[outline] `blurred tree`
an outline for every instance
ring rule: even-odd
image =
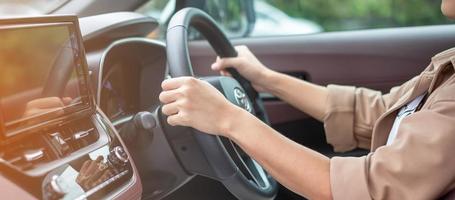
[[[348,30],[357,29],[392,27],[411,26],[441,24],[446,24],[452,22],[443,16],[440,10],[440,1],[436,0],[345,0],[343,1],[337,0],[264,0],[268,3],[280,9],[292,17],[309,19],[321,25],[327,31]]]

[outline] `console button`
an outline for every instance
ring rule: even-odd
[[[88,136],[89,136],[89,134],[95,129],[93,128],[90,129],[85,131],[80,131],[74,134],[73,136],[73,140],[79,140]]]
[[[35,161],[40,159],[44,157],[44,153],[42,149],[38,149],[34,150],[26,150],[23,155],[24,159],[29,162]]]
[[[58,182],[58,177],[57,175],[53,175],[51,178],[50,182],[46,185],[45,190],[45,194],[46,199],[52,200],[56,199],[60,199],[65,196],[66,193],[65,193],[61,187]]]
[[[121,167],[125,166],[128,162],[128,156],[124,150],[121,146],[117,146],[113,148],[108,156],[108,158],[109,162],[113,164],[116,167]]]
[[[70,151],[70,147],[68,143],[63,139],[59,131],[54,133],[50,134],[51,140],[50,140],[53,145],[57,150],[61,156],[68,154]]]

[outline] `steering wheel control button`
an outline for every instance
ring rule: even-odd
[[[108,156],[108,161],[115,167],[125,167],[128,162],[128,156],[122,147],[118,146],[117,146],[113,148]]]
[[[234,95],[237,105],[246,110],[249,112],[253,111],[252,110],[251,108],[252,108],[248,100],[248,98],[245,92],[241,89],[236,87],[235,89],[234,87]]]
[[[143,129],[151,132],[156,126],[156,124],[157,124],[154,116],[152,113],[145,111],[144,111],[136,114],[133,120],[134,120],[134,123],[137,128]]]

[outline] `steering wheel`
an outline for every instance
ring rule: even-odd
[[[165,133],[182,165],[186,170],[192,174],[205,176],[219,181],[235,196],[240,199],[257,199],[262,200],[274,198],[277,192],[277,183],[260,165],[227,138],[205,134],[193,129],[185,127],[172,127],[168,125],[164,129]],[[190,26],[198,30],[208,41],[219,57],[236,57],[237,53],[232,45],[225,35],[210,16],[197,8],[185,8],[176,13],[170,21],[167,32],[166,46],[170,77],[189,76],[194,76],[189,53],[187,37]],[[200,78],[207,81],[223,93],[228,100],[252,113],[268,124],[267,116],[261,101],[250,82],[240,75],[234,68],[228,69],[233,78],[220,76]],[[161,119],[164,125],[166,119]],[[165,118],[162,114],[161,118]]]

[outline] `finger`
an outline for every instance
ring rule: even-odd
[[[248,48],[246,45],[238,45],[234,47],[237,52],[241,52],[249,49]]]
[[[167,104],[162,107],[162,113],[168,116],[177,114],[179,110],[178,107],[177,102],[172,102],[174,103]]]
[[[240,66],[241,64],[241,60],[237,57],[233,58],[222,58],[218,60],[216,61],[218,62],[213,63],[211,67],[212,69],[217,71],[225,69],[229,67],[233,67],[236,68]]]
[[[182,97],[182,93],[177,89],[174,90],[164,91],[160,93],[159,98],[160,101],[165,104],[173,102]]]
[[[232,77],[232,75],[230,73],[225,70],[221,70],[220,73],[221,75],[225,76]]]
[[[177,126],[178,124],[178,120],[179,122],[178,117],[179,117],[177,113],[176,115],[174,115],[168,116],[167,121],[168,124],[172,126]]]
[[[185,118],[183,114],[179,112],[178,114],[173,114],[175,115],[168,116],[167,121],[169,125],[174,126],[188,126],[187,120]]]
[[[171,79],[167,79],[162,82],[161,86],[163,90],[163,91],[172,90],[179,88],[183,83],[181,79],[179,78],[169,78]]]
[[[164,91],[177,89],[183,85],[187,79],[191,78],[193,77],[176,77],[178,78],[173,78],[164,80],[161,85],[161,86]]]
[[[215,60],[216,61],[212,63],[211,68],[211,69],[215,71],[220,70],[218,68],[220,67],[218,66],[221,58],[218,56],[217,56]]]

